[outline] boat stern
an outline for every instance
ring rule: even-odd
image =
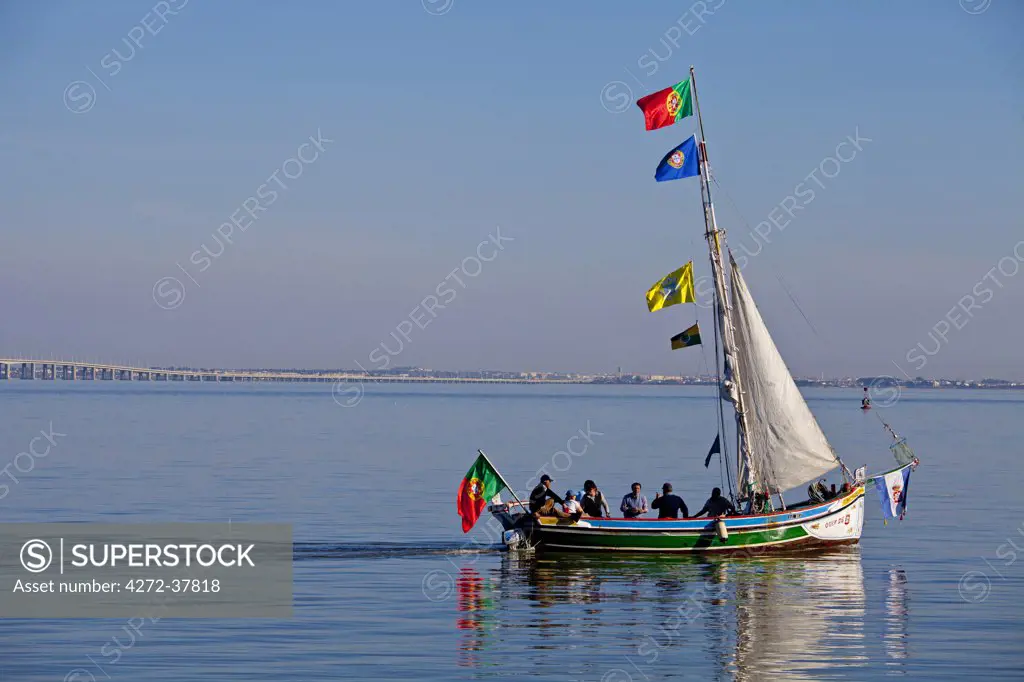
[[[500,499],[488,506],[487,510],[500,522],[504,530],[502,534],[502,542],[509,551],[533,549],[532,519],[527,509],[519,502],[502,503]]]
[[[520,503],[516,502],[502,503],[500,500],[489,505],[487,509],[501,524],[505,531],[512,530],[522,526],[522,521],[529,516],[528,510]]]

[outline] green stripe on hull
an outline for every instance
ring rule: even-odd
[[[544,529],[540,530],[541,544],[560,547],[631,550],[673,550],[708,551],[792,542],[808,537],[808,533],[799,525],[776,529],[731,533],[724,543],[713,533],[696,534],[692,533],[644,533],[591,531],[582,530],[576,531]]]

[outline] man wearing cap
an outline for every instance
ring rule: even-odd
[[[652,502],[651,507],[659,510],[658,518],[679,518],[679,513],[681,510],[683,518],[688,517],[688,510],[686,505],[681,497],[672,494],[673,489],[671,483],[665,482],[662,488],[664,495],[658,493]]]
[[[577,493],[571,489],[566,491],[564,504],[562,510],[571,515],[578,513],[582,516],[583,512],[582,506],[577,499]]]
[[[547,516],[556,516],[560,518],[570,518],[569,514],[565,513],[560,506],[564,504],[563,499],[550,489],[553,479],[546,474],[541,477],[540,482],[531,492],[530,497],[529,508],[534,517]]]

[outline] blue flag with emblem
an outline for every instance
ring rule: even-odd
[[[912,465],[907,465],[901,468],[872,478],[881,502],[883,513],[883,519],[886,524],[889,520],[897,518],[902,519],[906,511],[909,482]]]
[[[699,154],[695,136],[691,136],[663,157],[657,168],[655,174],[655,179],[659,182],[695,176],[699,175]]]

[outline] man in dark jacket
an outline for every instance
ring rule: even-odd
[[[682,498],[673,494],[673,489],[671,483],[667,482],[663,484],[663,494],[657,494],[651,504],[651,508],[659,510],[658,518],[679,518],[679,513],[681,510],[683,518],[688,517],[688,510],[686,505]]]
[[[699,512],[695,514],[694,518],[699,517],[706,513],[711,517],[725,516],[728,513],[735,514],[736,510],[734,506],[728,499],[721,495],[721,488],[715,487],[710,498],[706,502],[704,506]]]
[[[571,518],[560,507],[564,503],[563,499],[550,489],[553,479],[546,474],[541,477],[540,482],[532,491],[530,495],[529,508],[534,517],[547,516],[556,516],[562,518]]]

